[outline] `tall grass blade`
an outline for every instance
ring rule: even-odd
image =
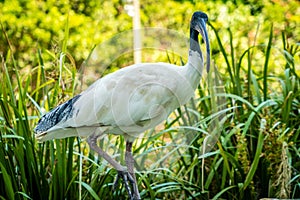
[[[255,174],[258,166],[259,160],[260,160],[263,147],[265,135],[264,137],[264,131],[266,127],[266,120],[262,118],[261,121],[260,127],[260,131],[258,136],[257,145],[254,158],[249,171],[243,184],[243,190],[247,190],[246,189],[250,183],[253,179],[253,177]]]
[[[267,83],[268,77],[268,67],[270,56],[272,44],[273,36],[273,24],[271,24],[270,32],[269,37],[269,39],[265,55],[265,59],[263,75],[263,88],[264,100],[266,101],[268,97],[268,81]]]
[[[209,22],[208,23],[209,25],[213,30],[217,39],[218,45],[223,56],[225,60],[227,66],[227,70],[230,76],[231,82],[232,80],[233,88],[235,88],[235,82],[234,73],[232,69],[232,66],[231,66],[229,61],[228,58],[227,54],[223,45],[221,41],[220,37],[216,28]]]
[[[90,185],[87,184],[83,182],[79,183],[80,182],[74,181],[77,183],[82,184],[83,187],[90,193],[93,198],[93,199],[97,200],[101,200],[100,199],[96,193],[90,186]]]
[[[9,199],[13,200],[15,199],[14,192],[14,188],[12,184],[11,179],[12,178],[8,173],[6,170],[6,168],[2,165],[1,161],[0,163],[1,173],[3,177],[4,182],[2,183],[6,183],[3,185],[5,186],[6,194]]]

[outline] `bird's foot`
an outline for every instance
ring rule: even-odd
[[[113,186],[113,191],[115,191],[119,184],[119,179],[122,178],[124,182],[125,188],[128,194],[130,200],[135,200],[134,196],[137,196],[133,193],[135,192],[133,190],[132,192],[131,185],[133,189],[135,185],[136,184],[134,180],[130,174],[129,172],[125,171],[118,171],[118,173],[116,177],[116,181],[115,179]]]

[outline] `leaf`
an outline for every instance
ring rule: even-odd
[[[234,185],[232,186],[228,186],[230,187],[225,188],[215,195],[212,200],[216,200],[221,198],[218,198],[224,193],[231,189],[237,187]]]
[[[2,164],[1,162],[0,165],[0,166],[2,174],[4,181],[5,184],[4,185],[6,193],[9,198],[7,199],[13,200],[15,199],[14,194],[14,189],[11,181],[11,177],[7,172],[5,168]]]
[[[76,181],[74,182],[81,184],[84,188],[88,189],[87,190],[92,196],[95,200],[100,200],[100,199],[96,193],[89,185],[84,182],[78,183],[80,182]]]
[[[260,128],[261,129],[259,133],[257,144],[256,151],[254,158],[249,171],[244,182],[243,186],[243,190],[245,190],[248,186],[252,180],[253,177],[255,173],[260,159],[263,146],[264,138],[264,131],[266,123],[266,121],[265,119],[261,119],[261,123]]]
[[[270,57],[271,48],[272,46],[273,30],[273,25],[272,23],[270,30],[270,32],[268,44],[266,51],[265,60],[264,68],[263,81],[263,86],[264,84],[263,90],[264,96],[264,100],[267,100],[268,83],[267,81],[268,77],[268,65]]]

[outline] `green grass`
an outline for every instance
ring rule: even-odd
[[[300,125],[300,92],[299,88],[300,80],[295,66],[300,64],[293,62],[300,51],[299,45],[289,45],[286,36],[282,34],[283,48],[279,49],[286,66],[274,66],[284,69],[277,74],[268,74],[273,51],[279,51],[272,46],[273,34],[271,26],[267,44],[251,46],[243,52],[234,52],[232,32],[228,28],[229,42],[226,47],[214,27],[210,25],[215,35],[220,53],[212,57],[224,57],[224,66],[214,66],[228,69],[225,74],[215,70],[202,81],[196,93],[196,97],[186,105],[176,110],[165,123],[162,131],[150,130],[134,143],[134,150],[139,188],[143,199],[253,199],[264,197],[291,198],[300,198],[300,153]],[[48,51],[39,50],[35,57],[39,64],[32,68],[31,72],[20,74],[18,66],[11,51],[1,61],[0,119],[0,199],[123,199],[128,196],[121,184],[119,189],[112,194],[112,186],[116,173],[105,161],[92,153],[84,139],[72,138],[51,141],[39,144],[34,140],[33,128],[44,110],[49,110],[75,94],[78,81],[76,77],[76,69],[72,56],[67,53],[68,25],[66,24],[65,35],[62,52],[56,55]],[[124,164],[124,138],[108,135],[99,145]],[[263,53],[262,74],[252,69],[253,58],[260,48]],[[52,65],[45,64],[42,57],[46,54],[54,59]],[[230,48],[230,54],[225,50]],[[211,143],[216,145],[209,148]]]

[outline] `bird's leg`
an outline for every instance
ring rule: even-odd
[[[92,135],[88,137],[87,141],[90,147],[109,163],[118,171],[126,171],[126,169],[115,160],[109,155],[100,148],[97,144],[97,138],[100,136],[93,134]]]
[[[88,137],[87,141],[91,149],[92,149],[96,152],[109,163],[117,170],[118,174],[116,180],[113,185],[113,190],[116,188],[118,181],[121,178],[123,178],[126,190],[127,190],[128,194],[130,199],[133,199],[133,195],[130,187],[128,183],[129,182],[132,184],[134,184],[134,180],[131,176],[130,173],[128,173],[125,167],[120,164],[114,159],[100,148],[97,144],[97,138],[100,136],[98,135],[93,134]]]
[[[113,191],[115,191],[115,190],[118,186],[119,179],[122,178],[124,182],[125,187],[130,199],[131,200],[135,199],[134,198],[132,193],[131,188],[128,183],[129,181],[132,185],[134,182],[134,181],[130,174],[128,173],[130,172],[124,171],[118,171],[118,173],[115,181],[114,182],[113,187]]]
[[[128,171],[131,176],[133,180],[132,186],[133,188],[133,199],[137,200],[140,199],[141,199],[140,196],[138,189],[136,178],[134,170],[134,159],[132,155],[132,142],[128,142],[127,140],[126,144],[126,148],[125,157],[126,164]]]

